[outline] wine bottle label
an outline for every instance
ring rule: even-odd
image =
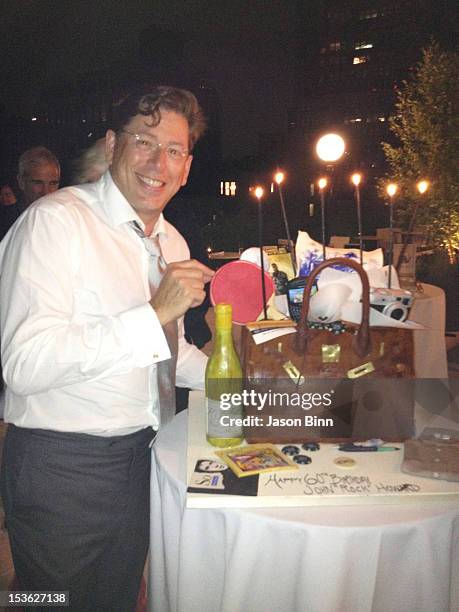
[[[222,438],[236,438],[242,436],[242,407],[231,404],[227,409],[221,409],[221,401],[206,397],[207,413],[207,433],[209,437]]]

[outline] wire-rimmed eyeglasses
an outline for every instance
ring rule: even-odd
[[[147,155],[155,154],[159,150],[165,150],[166,153],[169,159],[173,161],[180,161],[188,156],[189,151],[178,144],[164,144],[157,141],[152,135],[133,133],[127,130],[123,129],[121,131],[135,138],[135,145],[138,150]]]

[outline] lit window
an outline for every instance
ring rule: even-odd
[[[374,48],[372,43],[364,42],[359,42],[355,44],[355,50],[368,49]]]
[[[387,121],[386,120],[384,116],[380,116],[379,118],[378,116],[378,121],[383,122]]]
[[[362,118],[358,117],[359,118],[355,118],[349,119],[349,123],[358,123],[362,122]]]
[[[36,120],[37,122],[37,116],[36,118],[35,116],[31,118],[31,121],[35,122]]]
[[[337,51],[341,49],[341,43],[339,42],[331,42],[329,46],[330,51]]]
[[[354,65],[366,63],[368,61],[368,57],[366,56],[354,56],[353,59],[353,63]]]
[[[235,181],[221,181],[220,184],[220,191],[221,195],[228,196],[235,196],[237,187]]]
[[[360,17],[359,15],[360,20],[373,19],[378,17],[378,12],[374,10],[370,10],[360,13]]]

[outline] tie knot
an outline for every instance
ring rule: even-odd
[[[144,232],[140,226],[136,221],[133,221],[128,224],[132,227],[136,233],[142,240],[146,249],[150,255],[157,257],[162,257],[162,253],[158,235],[152,236],[146,236]]]
[[[143,240],[144,240],[145,247],[150,255],[157,257],[162,257],[161,247],[159,241],[158,235],[149,237],[144,236]]]

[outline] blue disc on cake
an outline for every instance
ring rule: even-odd
[[[313,461],[312,460],[309,456],[300,454],[293,456],[293,461],[299,464],[305,465],[310,463]]]
[[[320,444],[317,442],[307,442],[303,444],[302,445],[302,449],[306,451],[316,451],[320,449]]]
[[[284,446],[281,450],[281,452],[289,456],[294,456],[299,454],[300,453],[300,449],[296,446],[292,445],[286,445],[288,446]]]

